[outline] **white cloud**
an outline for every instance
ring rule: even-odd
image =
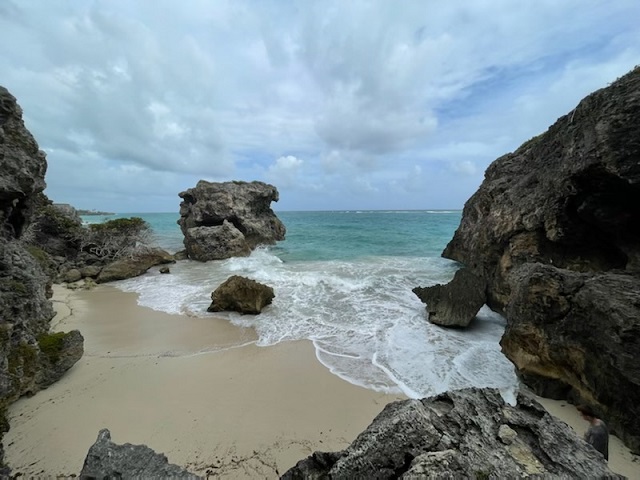
[[[267,176],[268,180],[275,184],[279,188],[286,188],[295,187],[298,181],[298,177],[301,171],[304,161],[291,155],[279,157],[268,169]]]

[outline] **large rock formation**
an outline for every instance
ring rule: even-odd
[[[21,238],[31,220],[36,200],[45,187],[44,176],[46,169],[45,156],[30,133],[26,129],[22,120],[22,111],[15,99],[5,88],[0,87],[0,435],[8,428],[3,414],[7,406],[22,395],[31,394],[55,381],[82,356],[83,340],[79,332],[49,334],[49,322],[54,314],[48,295],[50,280],[44,272],[39,258],[26,248]],[[0,474],[7,474],[2,466],[3,451],[0,444]]]
[[[609,470],[602,455],[578,437],[565,423],[554,419],[530,396],[520,393],[517,406],[506,405],[496,389],[466,389],[419,400],[407,400],[388,404],[367,429],[362,433],[343,451],[331,453],[316,452],[285,473],[282,479],[343,479],[366,478],[384,479],[407,478],[466,478],[470,479],[499,478],[622,478]]]
[[[591,404],[632,449],[640,451],[640,418],[637,414],[637,405],[640,400],[640,363],[636,360],[640,347],[640,71],[638,67],[611,85],[588,96],[570,113],[562,117],[543,134],[528,141],[515,152],[499,158],[487,169],[483,184],[465,205],[461,224],[442,255],[460,262],[486,284],[486,301],[490,307],[506,316],[508,324],[501,343],[504,352],[515,364],[523,380],[540,394],[577,400]]]
[[[80,479],[108,479],[131,478],[164,478],[197,479],[201,478],[178,466],[169,463],[166,456],[155,452],[150,448],[144,445],[137,445],[127,444],[119,445],[112,442],[109,430],[103,428],[99,433],[96,442],[91,446],[84,462],[83,468],[80,474]]]
[[[257,246],[263,244],[271,244],[284,239],[286,229],[270,207],[271,202],[279,200],[278,191],[274,186],[259,182],[238,182],[212,183],[201,180],[196,186],[178,194],[183,200],[180,206],[180,218],[178,222],[184,236],[184,244],[189,258],[204,261],[228,258],[234,256],[246,256]]]

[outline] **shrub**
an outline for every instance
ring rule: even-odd
[[[148,223],[141,218],[137,217],[123,218],[107,221],[103,223],[89,225],[83,244],[83,250],[88,251],[96,255],[101,258],[114,259],[130,256],[139,251],[148,248],[151,236],[151,229]]]
[[[49,358],[52,363],[56,363],[63,349],[64,343],[64,339],[68,333],[60,332],[40,335],[37,340],[41,351],[43,353]]]

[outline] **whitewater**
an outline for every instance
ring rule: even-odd
[[[275,246],[256,249],[250,256],[203,263],[187,260],[171,266],[171,275],[162,275],[154,270],[140,277],[113,283],[119,289],[138,293],[140,305],[169,313],[203,317],[222,317],[237,326],[254,329],[258,336],[257,345],[265,347],[281,342],[307,339],[314,343],[317,359],[334,374],[356,385],[388,393],[402,393],[413,399],[471,386],[499,388],[506,400],[512,401],[518,384],[513,365],[501,353],[499,342],[506,325],[504,318],[485,307],[466,330],[445,329],[428,323],[425,305],[411,292],[414,287],[448,282],[459,267],[457,263],[441,258],[440,254],[459,223],[460,211],[417,211],[277,212],[287,228],[287,239]],[[256,316],[233,313],[208,313],[211,291],[233,274],[245,276],[272,287],[276,295],[272,305]],[[125,214],[141,216],[151,224],[159,244],[172,252],[181,249],[182,236],[176,224],[177,214]]]

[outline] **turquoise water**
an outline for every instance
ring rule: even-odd
[[[232,274],[249,277],[273,287],[276,295],[273,303],[257,316],[243,316],[232,313],[215,313],[236,325],[255,329],[258,335],[257,345],[266,346],[285,341],[307,339],[314,343],[317,357],[331,372],[352,383],[380,391],[403,394],[416,398],[458,388],[491,386],[500,389],[510,399],[518,383],[512,366],[500,352],[499,341],[505,326],[505,320],[485,307],[469,328],[463,331],[443,329],[428,323],[424,306],[411,290],[417,287],[449,282],[458,267],[457,263],[441,258],[441,253],[460,222],[461,211],[342,211],[338,212],[276,212],[287,228],[286,239],[274,246],[257,249],[248,257],[209,262],[182,261],[171,267],[171,275],[160,275],[155,269],[143,276],[115,283],[121,290],[138,292],[140,304],[165,312],[205,317],[215,315],[206,312],[212,291]],[[177,223],[178,213],[128,214],[119,216],[140,216],[149,222],[159,245],[173,252],[182,250],[182,236]],[[100,217],[84,217],[85,221],[101,221]]]

